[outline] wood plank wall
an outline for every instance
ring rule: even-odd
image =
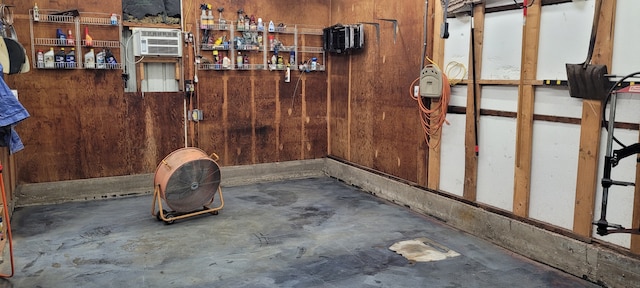
[[[427,177],[426,158],[428,151],[418,119],[419,115],[417,103],[409,96],[410,83],[419,75],[423,31],[422,27],[425,3],[420,1],[398,1],[386,0],[362,1],[334,0],[331,4],[331,23],[355,24],[361,22],[375,22],[380,24],[380,39],[376,39],[376,33],[374,25],[365,25],[366,46],[362,51],[341,55],[331,55],[330,88],[330,150],[332,155],[411,181],[425,185]],[[378,19],[394,19],[398,20],[397,42],[393,42],[394,32],[392,23]]]
[[[32,116],[17,127],[26,148],[16,155],[17,184],[147,173],[152,173],[159,161],[172,151],[184,146],[183,115],[184,93],[124,93],[121,71],[72,70],[68,71],[32,69],[28,74],[7,76],[7,83],[14,89],[18,89],[21,101]],[[237,165],[324,157],[327,153],[327,72],[317,72],[304,75],[292,73],[292,83],[284,83],[284,73],[264,71],[199,71],[197,91],[188,106],[203,110],[205,120],[189,127],[189,145],[219,154],[221,165]],[[267,1],[229,0],[210,2],[215,7],[225,7],[224,15],[227,20],[235,21],[238,9],[276,23],[303,24],[321,28],[329,25],[329,0],[315,0],[279,1],[275,4]],[[77,9],[82,12],[122,13],[121,1],[37,0],[40,9],[62,10]],[[32,7],[32,1],[4,0],[5,4],[12,5],[19,38],[31,56],[29,20],[28,12]],[[195,35],[202,1],[184,0],[184,27]],[[191,79],[195,73],[192,53],[186,53],[183,59],[185,79]],[[97,29],[93,38],[110,37]],[[46,37],[47,31],[35,30],[36,37]],[[301,39],[319,45],[318,39]]]

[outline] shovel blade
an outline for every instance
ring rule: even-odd
[[[607,71],[606,65],[594,65],[590,64],[585,68],[583,64],[566,64],[567,77],[570,95],[572,97],[594,100],[604,100],[611,85],[609,81],[606,77]]]

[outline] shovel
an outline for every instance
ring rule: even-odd
[[[606,77],[607,71],[607,66],[590,64],[595,44],[600,13],[602,4],[602,0],[596,0],[595,7],[592,30],[590,40],[588,54],[584,63],[578,64],[566,64],[567,76],[570,96],[578,98],[596,100],[604,100],[611,85],[609,81]]]

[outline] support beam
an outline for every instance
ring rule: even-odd
[[[464,198],[471,201],[476,201],[477,188],[478,154],[476,148],[478,141],[480,113],[480,103],[482,88],[478,82],[472,81],[479,79],[481,74],[483,47],[485,8],[484,3],[474,7],[473,16],[473,37],[474,41],[469,45],[471,45],[469,61],[469,78],[470,82],[467,85],[467,92],[465,142],[465,172],[463,194]],[[473,58],[475,58],[475,63],[473,63]]]
[[[535,87],[530,84],[525,84],[526,81],[535,80],[537,75],[538,50],[540,29],[541,2],[537,1],[528,9],[523,32],[521,63],[521,69],[518,102],[516,125],[516,136],[514,193],[513,210],[514,214],[523,217],[528,217],[529,209],[530,188],[533,133],[533,124],[535,91]]]
[[[598,184],[598,164],[600,148],[600,143],[602,112],[602,105],[601,101],[595,100],[583,100],[580,142],[579,150],[576,191],[574,214],[573,232],[585,237],[591,237],[592,235],[594,209],[595,205],[595,196]],[[616,1],[603,1],[601,11],[600,18],[597,29],[597,35],[592,62],[594,64],[604,64],[611,68],[612,62],[612,56],[614,32]]]
[[[440,146],[429,149],[428,160],[428,174],[427,187],[435,190],[439,189],[440,175]],[[443,67],[444,57],[444,39],[434,36],[433,39],[433,60],[438,66]],[[440,1],[433,1],[436,3],[434,8],[434,25],[431,26],[432,30],[432,35],[439,35],[440,24],[443,22],[444,18],[442,5]],[[441,131],[432,136],[433,141],[440,141]],[[433,101],[432,106],[433,107],[437,106],[437,102]]]
[[[637,155],[636,173],[633,210],[632,228],[640,227],[640,154]],[[630,248],[631,252],[636,254],[640,254],[640,235],[631,235],[631,244]],[[640,144],[640,138],[639,141]]]

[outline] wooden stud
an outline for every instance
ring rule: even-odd
[[[301,78],[301,115],[300,119],[301,123],[300,138],[300,159],[305,159],[305,147],[306,149],[305,140],[306,136],[305,129],[305,121],[307,117],[306,96],[306,77]]]
[[[252,141],[251,142],[251,163],[256,164],[257,162],[257,149],[256,145],[257,141],[256,130],[256,108],[255,89],[256,91],[255,82],[255,76],[252,75],[250,78],[251,88],[250,96],[251,116],[251,124],[252,128],[251,137]]]
[[[465,170],[463,194],[464,198],[471,201],[475,201],[477,193],[477,183],[478,157],[475,150],[477,141],[476,137],[480,134],[478,130],[480,117],[480,102],[482,89],[479,83],[473,83],[473,73],[475,69],[476,80],[480,78],[481,72],[482,62],[484,26],[485,6],[483,3],[474,7],[473,16],[474,33],[475,43],[469,44],[476,46],[470,49],[469,66],[473,69],[469,69],[469,77],[470,81],[467,85],[467,94],[465,140]],[[472,60],[472,54],[475,49],[475,66]],[[474,112],[474,103],[477,105]],[[474,96],[474,87],[476,91]]]
[[[435,190],[439,189],[440,177],[440,162],[441,158],[440,151],[440,146],[429,149],[428,158],[428,166],[427,187]],[[443,67],[444,57],[444,39],[434,36],[433,39],[433,60],[438,66]],[[442,4],[438,1],[435,1],[439,4],[435,5],[434,14],[434,23],[436,24],[431,26],[433,35],[440,35],[440,25],[439,24],[443,22],[443,9]],[[432,136],[433,141],[440,141],[441,132]],[[432,101],[432,106],[437,105],[436,101]]]
[[[229,77],[225,75],[222,77],[223,85],[223,92],[222,115],[223,120],[224,148],[224,157],[223,159],[224,165],[231,165],[229,150],[229,130],[228,107],[228,87]]]
[[[530,188],[533,134],[533,126],[535,86],[523,82],[536,79],[538,51],[540,27],[541,2],[536,0],[528,10],[528,12],[523,29],[522,49],[521,58],[521,70],[518,100],[517,116],[516,139],[514,183],[514,193],[513,210],[514,214],[523,217],[528,217],[529,209]]]
[[[578,234],[585,237],[592,237],[595,201],[595,196],[599,182],[597,178],[598,174],[602,112],[602,105],[601,101],[595,100],[583,100],[580,142],[577,176],[573,227],[573,231]],[[612,57],[616,2],[617,1],[603,1],[592,62],[594,64],[604,64],[611,68],[612,62]]]
[[[640,153],[637,157],[636,172],[635,187],[634,196],[633,215],[631,227],[634,228],[640,227]],[[632,252],[636,254],[640,254],[640,235],[631,235],[631,244],[630,248]],[[640,144],[640,137],[639,142]]]
[[[352,160],[351,155],[351,129],[352,111],[351,109],[352,95],[351,91],[352,87],[352,55],[349,55],[348,82],[348,95],[347,100],[348,98],[347,104],[348,102],[347,113],[347,160],[351,161]]]
[[[276,144],[275,149],[276,157],[277,161],[280,161],[280,137],[281,129],[280,125],[282,116],[281,114],[280,87],[281,82],[279,81],[279,77],[275,76],[274,78],[276,90],[275,91],[275,105],[276,109],[275,114],[275,124],[274,122],[276,138],[275,143]]]

